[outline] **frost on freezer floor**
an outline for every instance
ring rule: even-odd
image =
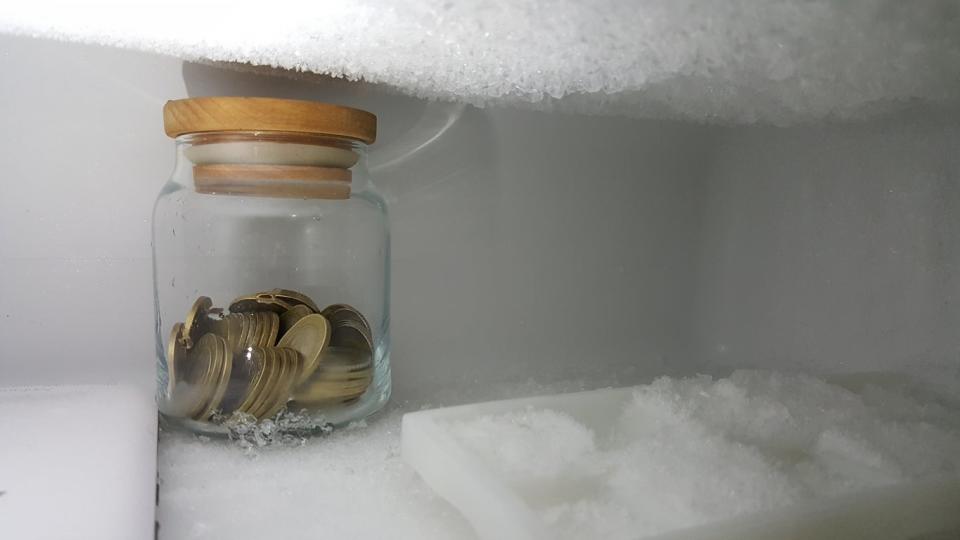
[[[512,491],[537,502],[531,509],[552,538],[633,538],[876,487],[924,478],[960,476],[960,405],[956,391],[918,393],[916,386],[898,380],[853,378],[831,384],[809,376],[743,371],[726,378],[664,378],[625,392],[622,406],[589,422],[547,407],[534,407],[441,422],[446,435],[471,452],[496,478],[506,478]],[[286,539],[331,538],[468,539],[477,537],[459,511],[435,494],[400,457],[400,419],[403,412],[425,408],[425,404],[399,404],[366,426],[336,432],[293,449],[283,445],[260,448],[178,434],[162,434],[159,459],[161,540],[276,537],[281,531]],[[543,386],[534,384],[464,389],[433,399],[433,406],[511,397],[583,390],[582,381]]]
[[[315,540],[319,538],[442,540],[475,538],[473,531],[457,510],[435,495],[400,457],[400,422],[403,412],[437,405],[586,389],[583,381],[567,381],[546,386],[532,382],[452,389],[426,403],[396,403],[363,426],[338,431],[300,444],[289,440],[263,447],[249,438],[239,441],[212,440],[176,432],[162,432],[159,443],[158,468],[160,483],[158,516],[160,540],[279,538],[286,540]]]
[[[291,443],[253,448],[234,441],[212,440],[179,433],[162,434],[159,453],[160,495],[158,515],[160,540],[274,538],[289,540],[327,538],[383,538],[386,530],[395,539],[471,538],[472,532],[455,510],[434,496],[399,457],[399,411],[393,411],[367,425],[345,430],[292,447]]]

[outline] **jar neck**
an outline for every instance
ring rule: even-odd
[[[340,199],[349,198],[351,191],[357,188],[354,172],[365,170],[365,145],[356,141],[298,133],[274,132],[211,132],[183,135],[177,138],[177,165],[174,176],[190,178],[196,191],[201,193],[273,197]],[[360,174],[360,182],[365,181],[364,175]]]

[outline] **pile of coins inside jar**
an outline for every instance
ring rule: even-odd
[[[248,414],[260,419],[272,417],[292,401],[291,406],[313,408],[339,405],[357,400],[371,384],[373,377],[373,339],[368,321],[353,307],[337,303],[320,310],[308,296],[295,291],[276,289],[236,298],[227,311],[214,307],[209,297],[201,296],[194,303],[183,322],[174,324],[167,343],[168,388],[165,411],[170,415],[207,421],[214,415]]]

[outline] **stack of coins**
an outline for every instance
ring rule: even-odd
[[[168,386],[166,411],[172,415],[207,421],[216,414],[246,413],[260,419],[272,417],[294,399],[297,406],[312,408],[340,405],[359,399],[373,381],[373,339],[370,325],[360,312],[347,304],[333,304],[322,310],[305,294],[285,289],[275,289],[236,298],[229,306],[229,312],[214,307],[210,297],[201,296],[196,300],[182,323],[174,323],[167,345]]]

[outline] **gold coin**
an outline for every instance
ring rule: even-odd
[[[315,379],[327,382],[341,382],[364,381],[371,382],[373,373],[372,369],[366,369],[347,373],[337,373],[325,372],[322,376]],[[306,384],[310,384],[309,380]]]
[[[262,386],[259,391],[250,407],[248,412],[259,419],[267,401],[268,401],[276,385],[280,372],[281,367],[277,352],[272,348],[264,348],[265,372]]]
[[[294,395],[297,403],[310,405],[339,400],[344,401],[362,396],[373,381],[372,376],[362,379],[343,381],[318,381],[299,387]]]
[[[271,317],[271,327],[269,331],[268,337],[268,341],[270,346],[275,346],[280,336],[281,325],[279,315],[275,318]]]
[[[291,357],[288,353],[289,349],[277,349],[280,362],[282,368],[273,391],[259,417],[264,418],[271,418],[286,405],[290,398],[292,388],[298,375],[296,361],[295,357]]]
[[[276,313],[270,312],[260,312],[256,314],[259,320],[260,330],[258,340],[258,345],[262,347],[272,347],[276,345],[277,336],[279,332],[280,318]]]
[[[308,406],[317,406],[328,405],[354,399],[362,395],[369,386],[369,381],[318,381],[299,388],[293,396],[297,404]]]
[[[251,330],[247,342],[252,346],[265,346],[262,342],[265,340],[264,335],[265,331],[269,324],[263,316],[266,312],[256,312],[251,314]]]
[[[265,336],[264,335],[270,324],[265,316],[269,312],[255,312],[241,315],[246,319],[248,326],[244,341],[246,347],[250,347],[255,346],[264,347]]]
[[[229,314],[220,321],[216,321],[213,327],[214,332],[224,338],[227,342],[231,352],[236,353],[243,349],[241,339],[243,327],[242,314]]]
[[[369,368],[350,372],[335,372],[325,371],[321,374],[317,373],[310,379],[303,384],[302,387],[318,382],[335,382],[342,383],[347,382],[362,381],[372,382],[373,370]]]
[[[182,364],[187,352],[180,339],[184,324],[178,322],[173,325],[168,341],[166,355],[166,363],[168,380],[167,384],[166,395],[168,398],[172,395],[178,372],[177,370],[178,364]]]
[[[256,318],[254,313],[241,313],[239,316],[241,323],[241,331],[240,340],[241,350],[246,350],[254,344],[251,339],[252,332],[256,323]]]
[[[222,324],[223,332],[219,334],[227,340],[227,344],[234,353],[239,352],[240,350],[240,335],[243,331],[243,323],[240,319],[240,316],[235,314],[230,314],[223,318],[223,322]]]
[[[198,349],[197,354],[205,358],[200,364],[206,368],[196,377],[192,379],[196,384],[203,395],[201,400],[204,407],[209,400],[211,386],[215,383],[217,374],[221,368],[219,363],[221,359],[218,343],[215,336],[211,334],[212,337],[205,339],[202,337],[195,343]],[[197,359],[191,361],[197,363]]]
[[[278,372],[278,367],[276,361],[272,359],[273,355],[264,348],[263,353],[264,364],[263,373],[260,385],[254,391],[253,398],[245,412],[255,416],[262,407],[264,401],[275,383]]]
[[[237,298],[230,304],[229,308],[232,313],[247,312],[272,311],[279,314],[291,308],[292,305],[283,300],[272,296],[268,292],[242,296]]]
[[[332,327],[340,326],[343,321],[354,321],[370,338],[372,343],[372,329],[365,317],[355,308],[346,304],[333,304],[325,308],[320,313],[326,317],[330,323]]]
[[[274,375],[269,381],[253,413],[257,418],[262,419],[267,417],[266,413],[273,408],[278,401],[285,401],[288,395],[284,395],[282,389],[290,375],[290,367],[284,355],[276,348],[267,349],[268,356],[272,356],[272,360],[274,368]]]
[[[263,419],[263,413],[273,402],[273,398],[278,383],[283,374],[284,366],[280,356],[274,349],[270,348],[265,350],[271,370],[262,392],[250,413],[259,419]]]
[[[256,296],[271,297],[283,301],[292,306],[302,305],[308,307],[314,314],[320,310],[315,302],[308,296],[302,293],[296,291],[278,288],[262,293],[260,293]]]
[[[260,339],[261,327],[259,313],[237,313],[236,316],[240,324],[239,351],[243,351],[255,346],[260,346]]]
[[[372,355],[367,351],[353,347],[335,346],[331,343],[324,351],[323,360],[317,370],[303,383],[296,388],[294,398],[298,403],[310,406],[330,405],[355,399],[362,395],[373,381]]]
[[[215,368],[214,378],[211,380],[209,389],[210,397],[209,401],[200,414],[194,417],[199,420],[205,420],[211,416],[220,406],[229,384],[232,368],[232,363],[231,354],[227,342],[221,337],[214,334],[205,334],[214,336],[216,341],[217,357]]]
[[[299,380],[301,372],[303,368],[303,358],[297,350],[286,348],[278,348],[282,353],[287,355],[290,359],[291,363],[295,366],[296,371],[295,376],[295,380]]]
[[[263,356],[256,348],[249,351],[238,353],[232,355],[232,366],[230,380],[220,407],[223,414],[228,415],[239,409],[242,403],[256,386],[263,369]]]
[[[357,377],[372,370],[372,360],[369,354],[355,348],[335,346],[331,344],[324,350],[322,362],[310,377],[308,381],[317,381],[334,376],[342,378]]]
[[[177,365],[175,369],[178,374],[171,396],[172,405],[177,414],[184,417],[193,417],[203,410],[209,398],[208,387],[211,381],[218,353],[216,336],[212,334],[206,334],[199,339],[194,348],[184,355],[182,365]]]
[[[240,403],[236,406],[235,410],[247,413],[249,414],[266,383],[269,375],[265,350],[261,348],[255,347],[238,354],[250,367],[251,373],[249,385],[245,391]]]
[[[227,338],[227,326],[226,322],[227,318],[221,319],[212,320],[209,328],[209,333],[213,333],[222,337],[229,342]]]
[[[324,398],[351,399],[363,393],[367,388],[369,383],[360,379],[359,381],[322,381],[315,383],[310,386],[310,391],[315,395],[323,396]]]
[[[337,325],[332,325],[330,343],[336,346],[356,349],[364,353],[372,356],[373,349],[373,345],[370,334],[366,330],[361,324],[354,320],[339,320]]]
[[[212,301],[209,297],[203,296],[199,296],[188,312],[184,324],[180,339],[185,348],[190,349],[201,335],[207,331],[208,324],[212,320],[207,316],[212,306]]]
[[[279,350],[288,356],[290,362],[293,367],[291,378],[291,386],[287,389],[288,399],[292,398],[293,391],[299,381],[304,367],[303,358],[296,350],[285,348],[280,348]]]
[[[193,419],[203,420],[202,415],[213,398],[216,391],[219,375],[222,371],[223,363],[222,353],[220,349],[220,344],[216,341],[222,337],[213,339],[211,362],[209,369],[201,384],[203,391],[203,406],[193,414]],[[199,339],[203,340],[203,336]]]
[[[302,318],[287,331],[277,343],[278,347],[284,347],[294,349],[301,355],[303,362],[303,368],[297,380],[297,385],[305,380],[316,370],[322,359],[323,351],[329,343],[331,335],[330,324],[325,317],[319,314],[310,314]]]
[[[308,306],[300,304],[292,307],[280,315],[280,335],[282,335],[288,331],[291,327],[303,317],[315,313]]]
[[[363,352],[372,358],[374,346],[370,327],[365,318],[353,307],[343,304],[335,304],[324,309],[323,313],[330,315],[331,333],[330,344],[339,347],[354,348]]]
[[[372,359],[370,353],[350,347],[335,346],[331,343],[325,350],[322,364],[317,370],[313,376],[313,378],[335,376],[349,376],[350,374],[366,372],[372,370]]]

